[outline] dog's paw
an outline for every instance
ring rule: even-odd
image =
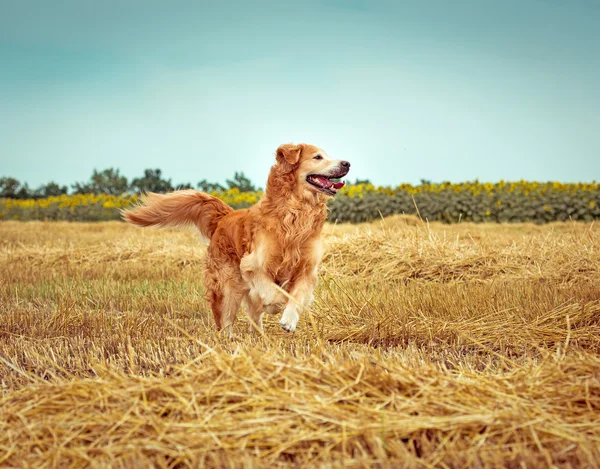
[[[297,324],[299,320],[299,315],[297,311],[293,308],[286,308],[284,311],[280,321],[280,326],[288,332],[294,332],[296,328]]]
[[[278,291],[274,289],[264,292],[260,292],[260,297],[264,305],[276,305],[285,304],[286,300],[286,297]]]

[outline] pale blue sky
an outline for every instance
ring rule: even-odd
[[[222,181],[240,169],[262,186],[279,143],[306,141],[323,147],[331,156],[352,161],[351,179],[368,178],[377,184],[417,183],[420,179],[461,181],[477,179],[589,181],[600,179],[600,2],[593,0],[488,0],[245,2],[161,1],[0,1],[0,175],[11,175],[34,186],[52,180],[65,184],[88,179],[93,168],[117,167],[130,178],[141,175],[143,169],[158,167],[175,182]]]

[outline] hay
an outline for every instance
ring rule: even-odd
[[[276,317],[265,318],[265,336],[247,332],[248,324],[243,315],[235,326],[233,342],[214,334],[212,320],[204,302],[198,268],[203,249],[191,233],[132,230],[123,224],[0,224],[0,466],[234,467],[295,466],[358,467],[595,467],[600,459],[600,293],[598,286],[598,232],[595,226],[576,224],[546,226],[428,225],[396,219],[367,225],[327,227],[327,252],[316,302],[294,336],[279,330]]]
[[[599,459],[597,413],[600,409],[599,364],[598,357],[546,358],[540,365],[516,369],[498,376],[469,372],[453,373],[430,366],[408,367],[388,359],[384,364],[360,355],[350,357],[325,355],[298,359],[278,360],[275,354],[240,349],[229,351],[208,351],[195,363],[172,373],[169,377],[142,378],[97,369],[98,378],[86,380],[65,380],[49,384],[37,383],[0,399],[4,420],[0,441],[6,452],[3,463],[70,464],[107,464],[179,466],[237,466],[334,463],[352,466],[377,464],[434,465],[441,462],[456,467],[525,463],[532,466],[569,463],[592,467]]]
[[[507,227],[502,225],[462,225],[446,227],[440,224],[428,225],[415,225],[407,223],[404,218],[393,217],[391,221],[386,220],[354,230],[347,226],[342,227],[339,231],[346,234],[330,234],[325,260],[326,273],[337,278],[367,278],[379,274],[386,280],[418,280],[442,282],[469,281],[504,278],[541,279],[564,282],[576,281],[585,278],[600,279],[600,230],[592,225],[552,224],[543,229],[521,224]]]

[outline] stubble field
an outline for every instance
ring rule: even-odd
[[[487,224],[427,225],[415,218],[399,216],[370,224],[325,226],[326,253],[313,307],[302,318],[295,335],[280,330],[277,316],[265,317],[265,335],[250,331],[244,312],[239,313],[232,340],[216,334],[203,293],[201,270],[204,248],[192,232],[140,230],[121,223],[0,223],[0,466],[113,467],[307,467],[599,467],[600,458],[600,227],[591,224],[505,225]]]

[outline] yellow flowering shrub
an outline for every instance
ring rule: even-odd
[[[378,186],[368,183],[346,185],[335,198],[330,201],[330,219],[340,221],[365,221],[396,213],[416,213],[416,205],[422,218],[452,222],[461,220],[484,221],[530,221],[540,222],[571,219],[591,220],[600,218],[600,185],[596,183],[531,182],[527,181],[488,183],[474,182],[458,183],[425,183],[418,185],[402,184],[395,187]],[[0,220],[47,220],[92,221],[115,220],[120,218],[119,210],[139,201],[139,195],[75,194],[57,196],[40,199],[0,199]],[[263,195],[263,191],[241,192],[236,188],[211,193],[217,197],[236,209],[245,208],[255,204]]]
[[[540,223],[556,220],[592,220],[600,218],[600,185],[596,183],[571,183],[549,182],[544,183],[525,181],[489,183],[474,182],[459,183],[426,183],[416,186],[405,184],[394,187],[376,187],[370,184],[351,185],[343,188],[340,195],[330,202],[330,219],[339,221],[362,222],[393,214],[403,213],[414,214],[418,211],[422,218],[447,222],[470,221],[496,221],[501,222],[532,221]]]

